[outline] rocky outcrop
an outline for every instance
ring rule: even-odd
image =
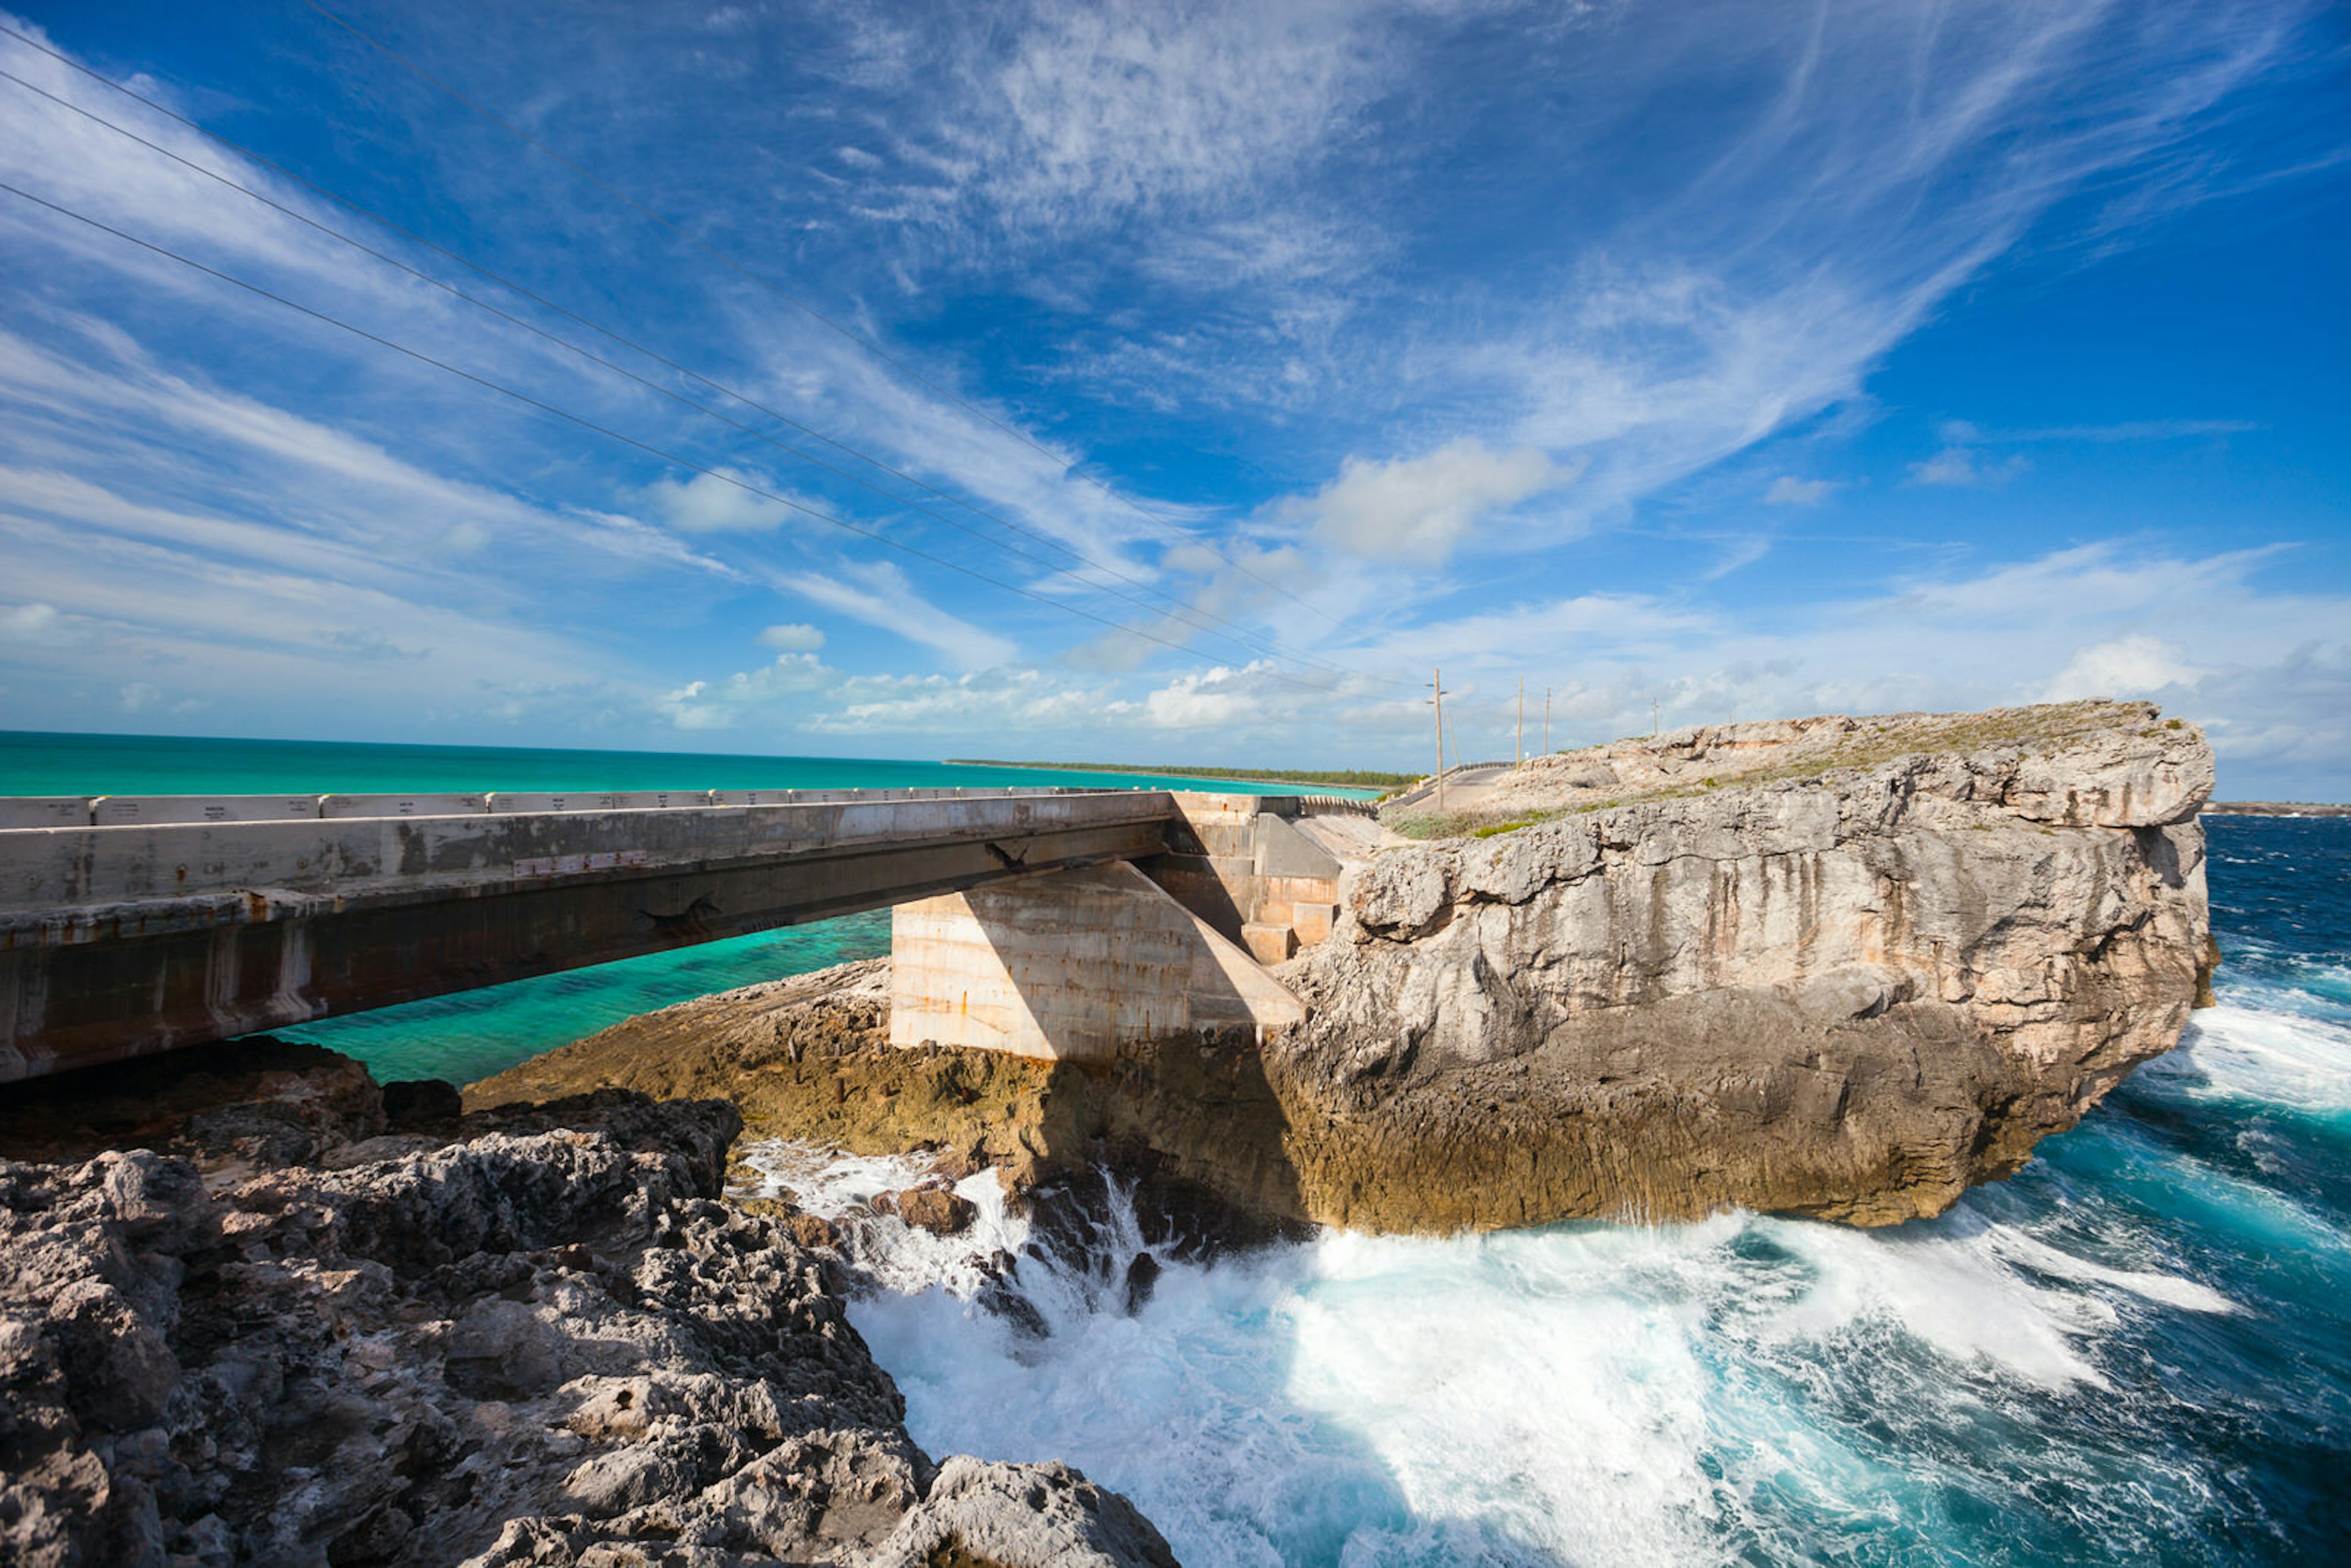
[[[2211,756],[2199,732],[2142,704],[2089,703],[1951,716],[1830,717],[1691,730],[1537,760],[1497,780],[1469,821],[1434,823],[1447,835],[1361,854],[1341,881],[1343,904],[1330,938],[1273,970],[1309,1007],[1303,1025],[1274,1034],[1217,1030],[1124,1044],[1113,1059],[1076,1065],[886,1044],[876,968],[716,998],[636,1021],[475,1088],[476,1100],[607,1082],[733,1095],[763,1129],[870,1152],[943,1145],[1027,1187],[1106,1158],[1143,1171],[1183,1204],[1224,1204],[1258,1221],[1440,1232],[1581,1218],[1686,1218],[1736,1206],[1880,1225],[1941,1211],[1971,1184],[2013,1173],[2042,1137],[2071,1126],[2136,1064],[2173,1046],[2212,963],[2198,810],[2212,787]]]
[[[273,1099],[205,1107],[159,1138],[180,1152],[110,1151],[69,1163],[0,1163],[0,1560],[23,1564],[883,1564],[1124,1565],[1173,1563],[1163,1541],[1129,1505],[1062,1466],[929,1460],[905,1435],[900,1395],[843,1316],[834,1265],[793,1239],[788,1219],[718,1202],[727,1148],[741,1123],[729,1104],[607,1092],[425,1131],[385,1132],[382,1106],[331,1059],[308,1073],[291,1058],[263,1065]],[[402,1096],[413,1119],[454,1112],[446,1093]]]
[[[2211,758],[2199,733],[2144,706],[2098,704],[1977,715],[1820,719],[1697,731],[1544,759],[1495,790],[1489,810],[1553,814],[1511,831],[1387,851],[1353,872],[1337,936],[1282,971],[1312,1009],[1309,1025],[1267,1054],[1311,1212],[1342,1224],[1442,1228],[1587,1216],[1681,1218],[1736,1206],[1881,1224],[1940,1211],[1971,1183],[2011,1174],[2043,1135],[2070,1126],[2134,1066],[2176,1043],[2209,956],[2199,807],[2212,787]]]

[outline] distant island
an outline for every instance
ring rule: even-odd
[[[2283,817],[2335,817],[2351,816],[2351,804],[2262,801],[2211,801],[2203,807],[2200,814]]]
[[[1186,777],[1252,782],[1316,784],[1361,789],[1389,788],[1414,782],[1419,776],[1413,774],[1350,769],[1264,769],[1205,768],[1194,766],[1155,766],[1070,762],[1017,761],[992,759],[947,758],[950,765]]]

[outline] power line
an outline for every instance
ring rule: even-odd
[[[1186,544],[1196,544],[1231,568],[1341,628],[1343,622],[1282,586],[1257,573],[1091,475],[1083,473],[1030,436],[908,365],[863,335],[827,316],[805,300],[730,256],[478,103],[314,0],[300,0],[303,5],[463,105],[724,265],[773,294],[856,346],[1038,453]]]
[[[512,280],[141,95],[0,21],[0,32],[63,66],[513,292],[758,413],[956,506],[1064,554],[1109,577],[1167,601],[1168,608],[1147,604],[1102,583],[1087,584],[1154,615],[1167,615],[1208,634],[1228,637],[1255,655],[1289,658],[1306,666],[1395,685],[1385,678],[1306,653],[1093,559],[1061,540],[1026,527],[893,466],[557,303]],[[17,85],[306,225],[654,391],[841,477],[1051,570],[1081,573],[990,538],[922,505],[732,419],[360,242],[13,74],[0,71]]]
[[[900,541],[563,409],[294,300],[12,184],[0,183],[1,191],[309,318],[549,415],[639,450],[674,465],[700,473],[840,528],[987,584],[1196,658],[1205,657],[1196,650],[995,578],[969,567]],[[1269,670],[1270,677],[1326,694],[1334,689]]]
[[[0,68],[0,78],[110,131],[307,226],[683,405],[841,477],[1051,571],[1065,571],[1071,569],[987,536],[968,526],[900,496],[694,400],[325,225],[249,187],[204,166]],[[1232,630],[1219,632],[1207,622],[1222,619],[1178,602],[1172,611],[1100,583],[1088,585],[1151,614],[1171,616],[1207,634],[1228,638],[1254,656],[1290,658],[1302,664],[1348,675],[1357,672],[1287,649],[1274,640],[1259,638],[1229,622]],[[1118,574],[1079,552],[1025,529],[1018,530],[1063,549],[1082,563]]]

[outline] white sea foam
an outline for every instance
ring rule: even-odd
[[[2040,1464],[2058,1500],[2043,1505],[2102,1542],[2160,1545],[2168,1510],[2209,1505],[2211,1481],[2189,1459],[2130,1449],[2120,1477],[2085,1451],[1965,1458],[1957,1434],[2057,1430],[2147,1406],[2146,1372],[2109,1348],[2117,1334],[2160,1313],[2224,1320],[2241,1310],[2224,1291],[2187,1274],[2128,1207],[2105,1208],[2107,1183],[2257,1247],[2335,1254],[2346,1241],[2293,1196],[2183,1150],[2129,1134],[2110,1145],[2111,1176],[2045,1172],[2038,1196],[1985,1188],[1940,1218],[1880,1232],[1743,1215],[1678,1227],[1584,1226],[1445,1239],[1333,1234],[1209,1266],[1170,1264],[1139,1313],[1123,1311],[1125,1266],[1143,1243],[1130,1210],[1115,1200],[1103,1256],[1078,1262],[1040,1254],[987,1174],[957,1185],[981,1213],[966,1236],[940,1239],[884,1219],[859,1252],[881,1289],[852,1303],[852,1317],[906,1395],[912,1432],[931,1452],[1068,1460],[1134,1499],[1193,1564],[1500,1565],[1800,1562],[1834,1554],[1927,1561],[1948,1554],[1950,1497],[2001,1507],[2003,1463]],[[2249,1103],[2249,1136],[2264,1104],[2325,1115],[2351,1106],[2351,1029],[2321,1012],[2239,1005],[2200,1012],[2183,1051],[2152,1069],[2163,1093]],[[747,1155],[813,1211],[839,1217],[922,1174],[912,1160],[838,1159],[794,1145],[763,1145]],[[1008,1252],[1042,1337],[982,1308],[979,1298]]]
[[[1965,1206],[1941,1221],[1880,1233],[1736,1215],[1681,1228],[1572,1227],[1479,1238],[1374,1238],[1341,1234],[1212,1266],[1171,1265],[1140,1313],[1126,1315],[1118,1284],[1139,1240],[1130,1221],[1101,1270],[1068,1269],[1025,1258],[1019,1284],[1050,1333],[1040,1341],[974,1303],[987,1253],[1021,1239],[982,1176],[962,1186],[984,1208],[979,1230],[953,1239],[888,1228],[883,1291],[852,1303],[852,1317],[907,1395],[911,1429],[928,1448],[1007,1458],[1063,1458],[1136,1500],[1190,1562],[1218,1564],[1676,1563],[1802,1556],[1818,1543],[1780,1542],[1757,1497],[1801,1498],[1812,1517],[1886,1528],[1904,1477],[1799,1409],[1787,1384],[1840,1377],[1858,1355],[1896,1359],[1920,1419],[1993,1400],[2110,1388],[2097,1343],[2131,1312],[2229,1312],[2230,1301],[2195,1281],[2080,1255]],[[836,1212],[916,1174],[909,1162],[846,1160],[812,1169],[805,1153],[762,1154],[810,1207]]]
[[[2229,1002],[2196,1013],[2179,1051],[2142,1070],[2192,1097],[2223,1097],[2322,1113],[2351,1111],[2351,1025],[2309,1011],[2289,1011]]]

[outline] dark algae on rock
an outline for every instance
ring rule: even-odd
[[[730,1103],[609,1092],[451,1121],[446,1092],[396,1095],[413,1130],[392,1128],[364,1072],[321,1051],[266,1042],[213,1059],[215,1098],[179,1082],[152,1109],[168,1066],[145,1068],[148,1111],[60,1080],[44,1117],[22,1096],[0,1118],[0,1151],[57,1157],[0,1163],[0,1562],[22,1565],[410,1564],[984,1564],[1064,1568],[1173,1563],[1159,1535],[1131,1506],[1061,1464],[933,1463],[905,1435],[901,1395],[841,1312],[840,1263],[796,1241],[789,1218],[720,1202],[727,1151],[742,1123]],[[124,1116],[142,1123],[150,1147],[74,1150],[73,1136],[103,1143]]]

